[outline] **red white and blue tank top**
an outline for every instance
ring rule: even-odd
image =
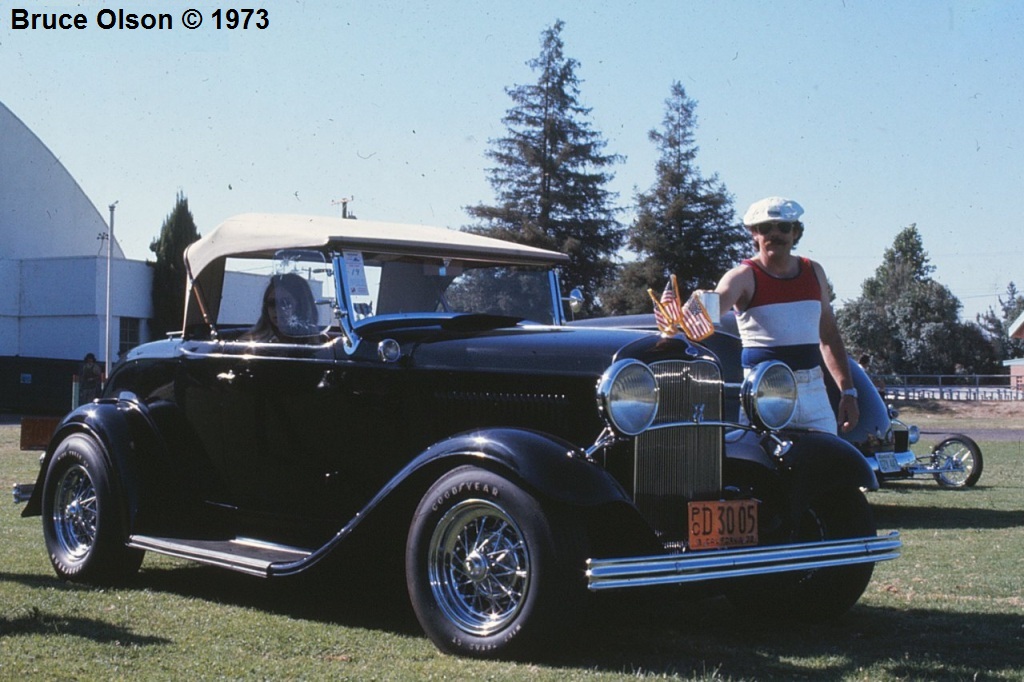
[[[754,261],[747,259],[742,262],[753,270],[755,282],[754,293],[746,309],[736,315],[743,346],[742,363],[747,368],[767,360],[781,360],[795,370],[809,369],[819,366],[822,360],[820,346],[821,287],[810,260],[800,257],[798,274],[791,278],[779,278],[770,274]]]

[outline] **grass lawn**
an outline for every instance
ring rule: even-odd
[[[128,588],[98,589],[58,582],[43,549],[39,518],[23,519],[8,495],[13,483],[35,480],[38,454],[19,452],[16,426],[0,426],[0,581],[0,679],[384,679],[593,680],[646,679],[723,680],[1024,680],[1024,442],[981,440],[985,472],[975,489],[949,492],[928,481],[899,482],[869,495],[880,529],[900,529],[905,545],[901,559],[878,565],[865,596],[847,615],[832,623],[807,626],[744,619],[725,601],[678,594],[601,600],[602,610],[579,633],[568,633],[558,655],[530,663],[480,662],[441,655],[419,630],[402,590],[384,591],[350,583],[328,586],[301,581],[269,582],[148,554],[138,578]],[[971,431],[971,424],[946,415],[923,424],[910,405],[902,414],[927,430]]]

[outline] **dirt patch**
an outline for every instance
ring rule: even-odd
[[[1019,424],[1024,424],[1024,401],[973,401],[939,400],[922,399],[897,401],[893,405],[902,412],[910,412],[936,416],[968,418],[972,419],[985,418],[1003,418],[1017,420]]]
[[[1024,401],[979,401],[931,400],[925,399],[897,401],[892,404],[899,412],[899,418],[906,423],[916,425],[924,432],[939,432],[964,433],[976,438],[991,438],[999,440],[1024,440]]]

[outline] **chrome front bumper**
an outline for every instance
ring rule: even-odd
[[[930,477],[940,473],[954,473],[963,471],[963,466],[954,459],[949,458],[940,465],[933,464],[929,457],[917,457],[913,451],[887,452],[866,456],[867,461],[876,475],[884,476],[904,475]],[[883,457],[889,460],[888,464],[882,461]]]
[[[593,591],[717,580],[885,561],[899,557],[902,544],[898,531],[893,531],[886,535],[817,542],[735,549],[686,552],[681,554],[605,559],[588,559],[587,566],[588,588]]]

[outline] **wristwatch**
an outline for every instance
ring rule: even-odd
[[[850,396],[854,398],[858,398],[858,393],[856,388],[849,388],[842,391],[842,396]]]

